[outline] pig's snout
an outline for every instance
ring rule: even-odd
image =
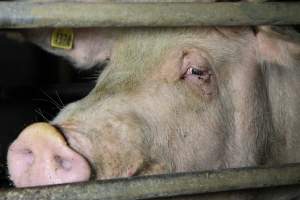
[[[51,125],[46,123],[36,123],[26,128],[13,143],[9,148],[8,153],[8,165],[10,178],[17,187],[23,187],[47,185],[56,184],[85,181],[89,179],[91,171],[88,162],[80,155],[69,147],[63,136]]]

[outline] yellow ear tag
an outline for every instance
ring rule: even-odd
[[[51,39],[51,47],[65,49],[69,50],[73,48],[74,38],[74,33],[72,29],[64,28],[60,29],[56,29],[52,32]]]

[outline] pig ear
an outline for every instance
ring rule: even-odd
[[[21,30],[17,32],[11,32],[7,33],[7,36],[14,39],[26,41],[33,43],[45,50],[56,55],[61,56],[65,58],[71,62],[76,68],[83,69],[88,69],[92,67],[97,65],[101,65],[107,62],[110,58],[111,46],[113,39],[111,32],[107,30],[100,29],[94,28],[88,29],[33,29]]]
[[[300,33],[296,31],[296,29],[289,27],[264,26],[256,28],[256,33],[258,45],[258,49],[262,60],[271,63],[276,63],[285,66],[287,66],[298,59],[300,55]]]

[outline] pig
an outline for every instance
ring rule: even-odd
[[[106,64],[97,81],[95,88],[84,98],[68,105],[49,123],[37,123],[25,128],[9,148],[7,159],[10,178],[17,187],[27,187],[116,178],[179,172],[212,170],[242,167],[269,166],[300,162],[300,69],[299,65],[300,51],[298,34],[290,28],[277,30],[271,27],[186,27],[184,28],[96,28],[73,29],[75,37],[74,46],[72,50],[55,49],[50,46],[51,29],[22,31],[24,38],[55,54],[60,55],[71,61],[77,68],[87,69],[93,66]],[[273,191],[266,194],[244,194],[232,196],[218,196],[219,199],[290,199],[300,197],[300,188],[292,191],[279,191],[281,195],[276,195]]]

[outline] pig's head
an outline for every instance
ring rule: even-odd
[[[279,125],[284,131],[297,130],[294,123],[276,125],[281,117],[299,114],[297,102],[291,103],[292,108],[287,115],[277,117],[272,114],[279,112],[277,104],[283,99],[282,94],[273,98],[276,88],[276,83],[269,75],[273,73],[272,66],[277,70],[282,70],[291,75],[289,80],[281,79],[282,83],[300,83],[296,78],[300,71],[295,67],[300,46],[287,40],[279,34],[265,28],[254,30],[250,28],[202,28],[115,29],[75,30],[78,37],[72,51],[59,50],[65,55],[80,65],[90,66],[90,62],[94,65],[105,61],[109,63],[100,76],[95,87],[88,96],[81,100],[66,106],[50,124],[39,123],[26,128],[9,148],[8,163],[10,177],[17,187],[33,186],[130,176],[248,166],[253,166],[285,160],[279,156],[283,153],[269,144],[278,138],[271,135]],[[291,84],[289,90],[294,91],[289,98],[297,97],[295,84]]]

